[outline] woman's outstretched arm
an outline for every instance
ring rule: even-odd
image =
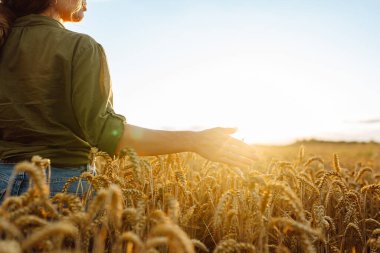
[[[138,155],[144,156],[151,155],[158,155],[183,152],[195,152],[207,159],[217,162],[221,162],[230,165],[240,167],[245,167],[251,165],[256,158],[255,152],[251,146],[230,136],[237,129],[231,128],[214,128],[201,131],[174,131],[156,130],[144,128],[128,124],[125,124],[123,133],[115,152],[117,154],[124,148],[129,147],[134,149]]]

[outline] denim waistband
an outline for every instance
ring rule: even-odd
[[[90,170],[90,165],[88,164],[83,164],[83,165],[65,166],[57,166],[53,165],[50,167],[66,169],[68,168],[84,170]],[[0,164],[16,164],[25,161],[30,161],[27,159],[0,159]]]
[[[61,167],[51,166],[51,169],[54,170],[60,171],[75,172],[81,173],[87,171],[92,171],[91,165],[87,164],[86,165],[74,166]],[[11,163],[5,162],[2,160],[0,160],[0,171],[4,171],[2,172],[8,171],[12,172],[14,170],[14,166],[18,163]]]

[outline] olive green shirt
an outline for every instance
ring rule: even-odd
[[[49,158],[54,166],[74,166],[88,163],[89,151],[92,146],[113,155],[124,128],[125,118],[113,112],[111,85],[106,58],[102,47],[90,36],[70,31],[57,21],[48,17],[33,14],[17,19],[5,44],[0,50],[0,160],[13,160],[28,159],[35,155],[39,155],[45,158]]]

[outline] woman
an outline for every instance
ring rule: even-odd
[[[51,160],[52,168],[51,188],[53,193],[59,191],[67,178],[81,173],[87,166],[90,147],[94,146],[115,156],[125,147],[134,148],[139,155],[156,155],[188,151],[197,153],[210,160],[236,166],[249,166],[254,158],[254,153],[250,146],[229,136],[236,129],[226,128],[214,128],[198,132],[190,131],[165,131],[148,129],[128,124],[123,116],[114,113],[112,105],[112,94],[108,68],[103,48],[93,39],[87,35],[77,33],[64,29],[64,22],[77,22],[81,21],[87,8],[86,3],[79,0],[1,0],[0,5],[0,160],[0,189],[5,189],[14,164],[23,160],[28,160],[35,154]],[[26,175],[20,175],[10,194],[20,194],[28,188]]]

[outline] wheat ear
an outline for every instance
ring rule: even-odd
[[[69,235],[73,237],[73,238],[77,238],[78,236],[79,231],[78,230],[75,226],[70,223],[64,222],[56,222],[58,223],[54,223],[47,226],[41,230],[37,231],[31,235],[30,234],[29,238],[22,243],[22,247],[23,251],[27,251],[33,247],[35,245],[43,241],[47,238],[51,236],[64,235]]]
[[[157,236],[164,236],[168,237],[169,241],[168,243],[169,245],[169,249],[173,249],[173,252],[184,253],[195,253],[194,247],[191,241],[188,237],[186,233],[176,225],[175,224],[165,223],[161,223],[154,227],[151,232],[150,236],[154,237]]]

